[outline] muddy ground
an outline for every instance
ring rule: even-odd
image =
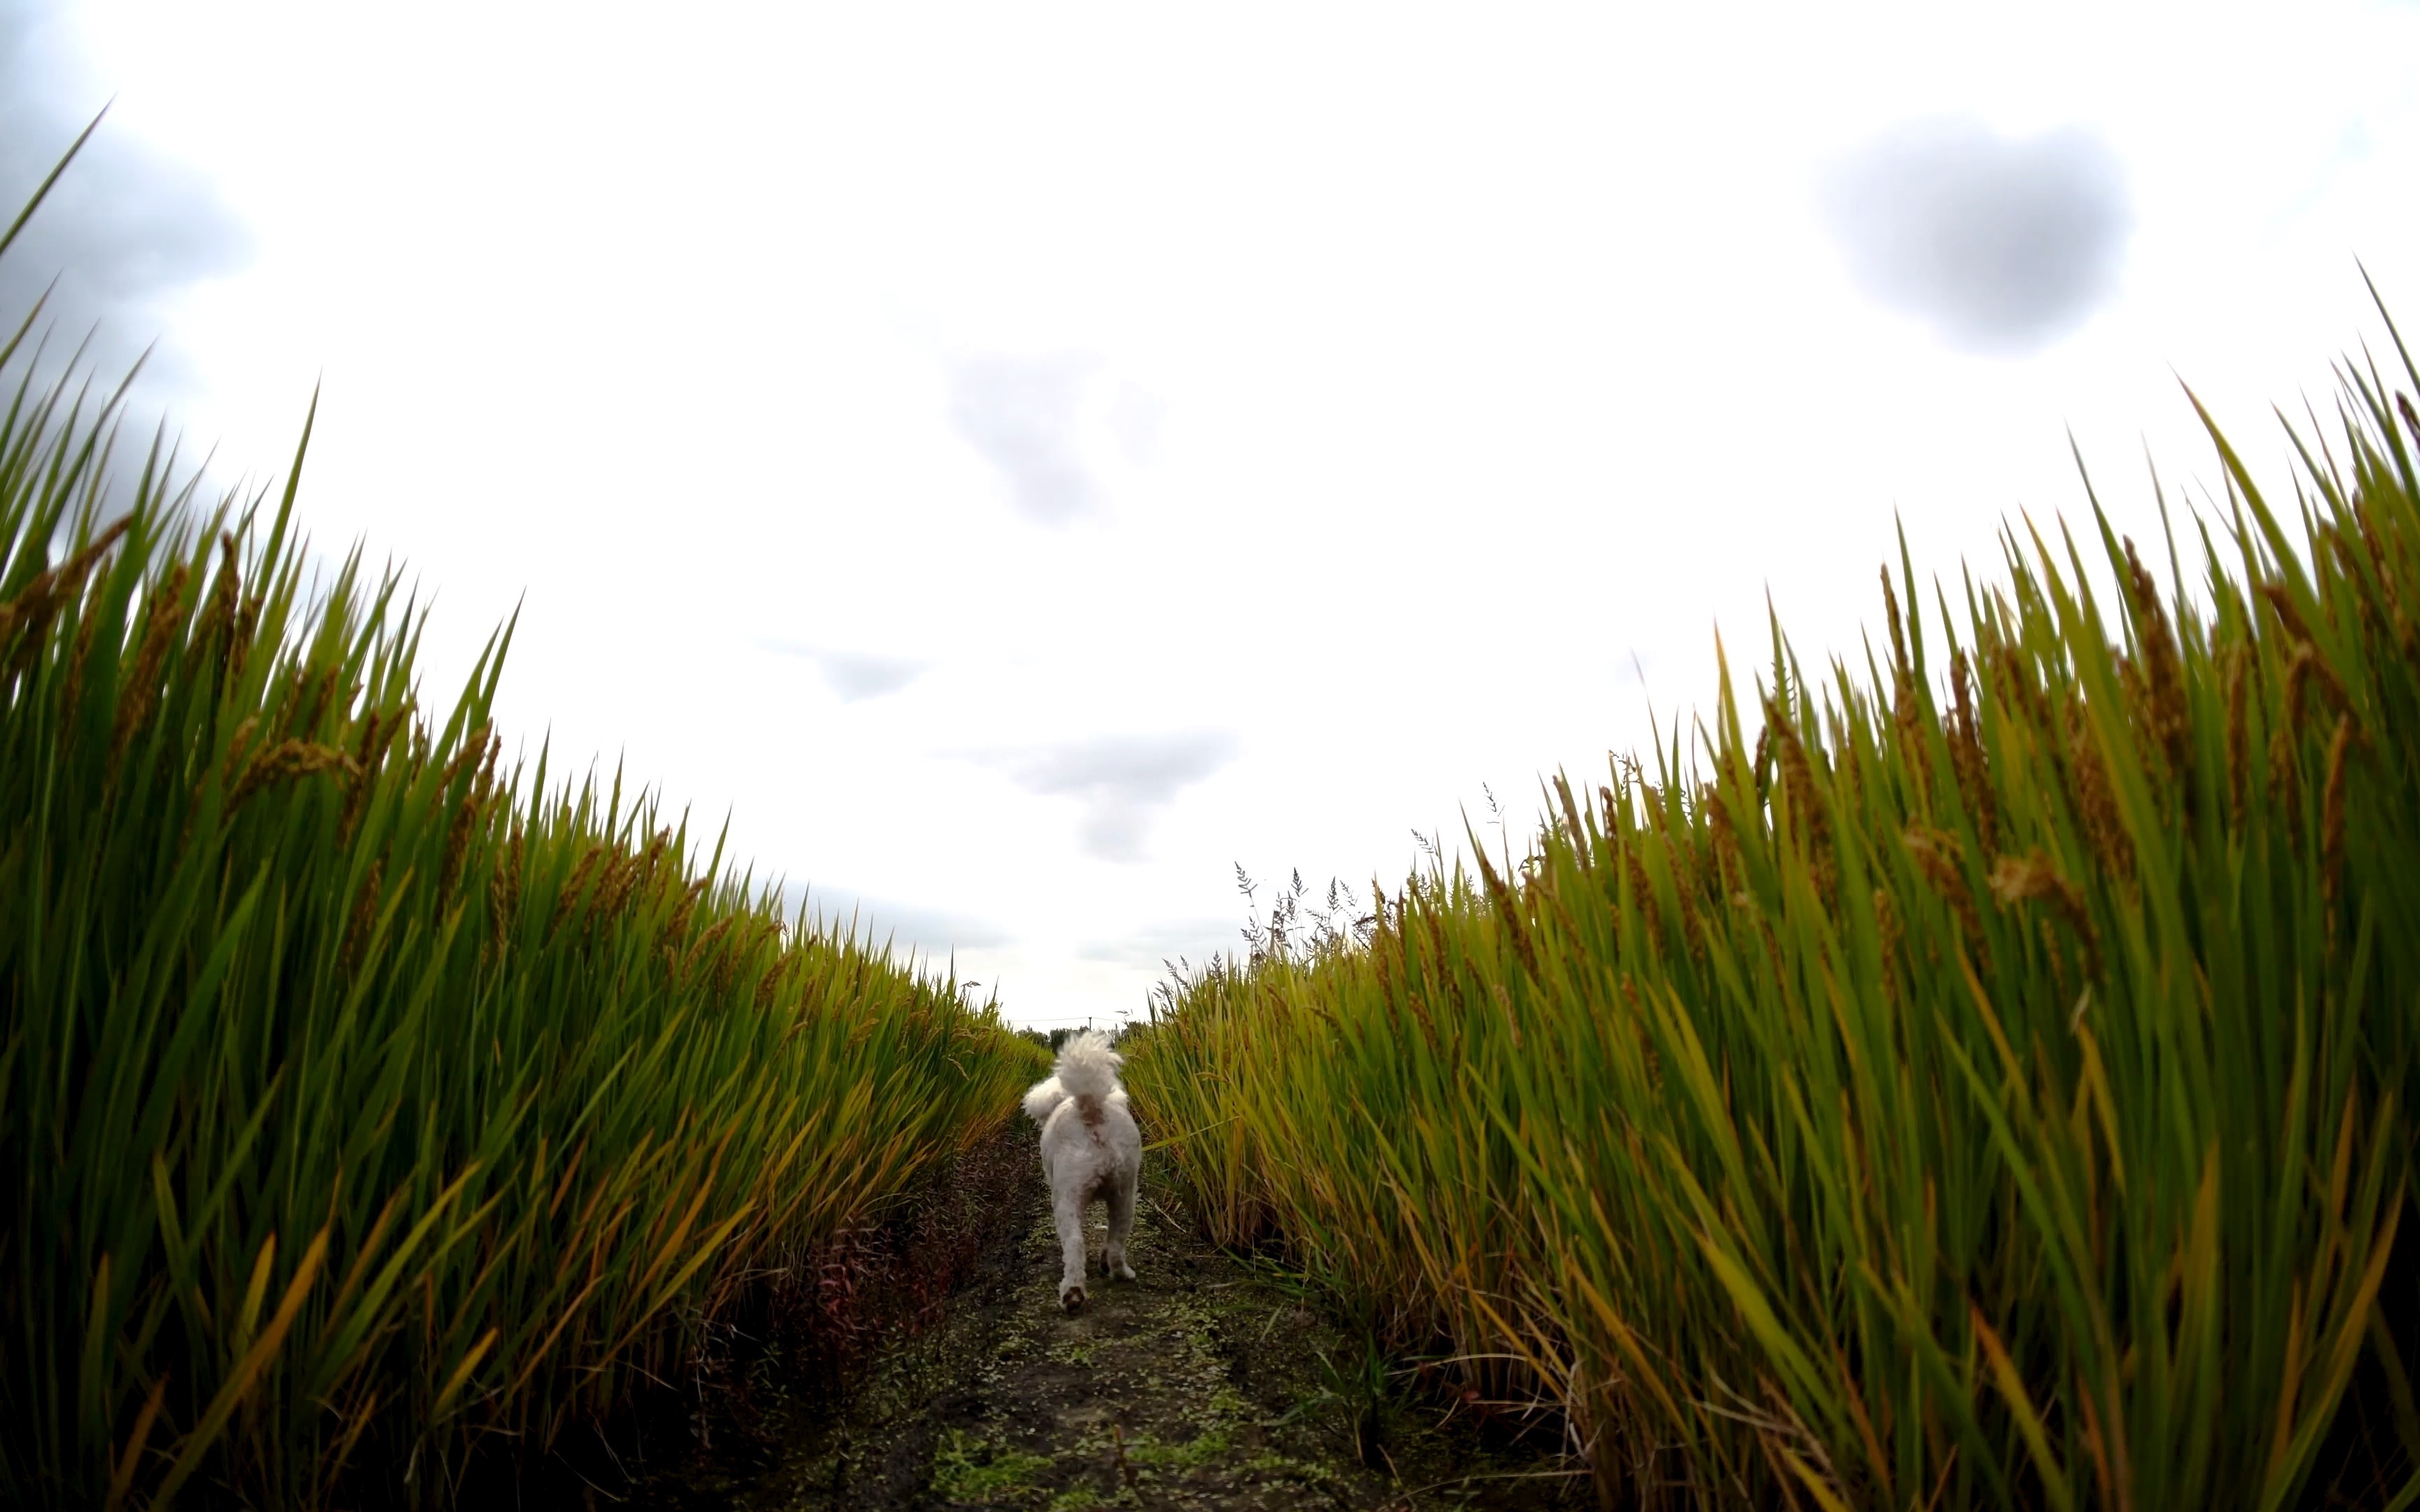
[[[630,1504],[652,1512],[980,1508],[1069,1512],[1084,1507],[1458,1509],[1518,1512],[1588,1505],[1585,1478],[1557,1455],[1555,1426],[1443,1405],[1326,1316],[1280,1271],[1226,1255],[1198,1240],[1176,1197],[1146,1189],[1132,1243],[1133,1283],[1094,1278],[1088,1304],[1070,1317],[1056,1305],[1057,1250],[1038,1171],[1004,1191],[997,1233],[965,1285],[913,1336],[891,1338],[856,1370],[846,1395],[772,1393],[741,1427],[725,1423],[708,1443],[638,1470]],[[1092,1218],[1096,1270],[1102,1217]]]

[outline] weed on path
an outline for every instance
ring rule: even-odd
[[[753,1439],[766,1452],[747,1465],[692,1466],[645,1486],[638,1504],[661,1512],[737,1509],[1011,1509],[1042,1512],[1116,1506],[1160,1508],[1471,1508],[1512,1512],[1584,1505],[1586,1481],[1552,1455],[1551,1430],[1540,1427],[1529,1443],[1502,1423],[1480,1424],[1465,1413],[1440,1426],[1435,1409],[1403,1397],[1384,1365],[1285,1282],[1198,1242],[1180,1209],[1147,1193],[1132,1239],[1137,1282],[1098,1285],[1082,1311],[1067,1316],[1056,1305],[1057,1246],[1038,1180],[1023,1188],[979,1274],[936,1327],[884,1352],[843,1406],[822,1413],[801,1407],[758,1426]]]

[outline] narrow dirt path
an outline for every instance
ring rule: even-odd
[[[800,1408],[758,1427],[752,1464],[690,1468],[645,1487],[641,1505],[691,1509],[1011,1509],[1049,1512],[1112,1506],[1160,1508],[1481,1508],[1508,1512],[1585,1505],[1585,1482],[1553,1456],[1519,1442],[1509,1424],[1459,1417],[1438,1427],[1435,1408],[1406,1404],[1359,1341],[1347,1337],[1282,1281],[1197,1242],[1190,1225],[1147,1189],[1133,1238],[1134,1283],[1096,1283],[1086,1307],[1070,1317],[1056,1306],[1057,1249],[1038,1177],[1022,1190],[977,1275],[935,1327],[883,1352],[835,1416]]]

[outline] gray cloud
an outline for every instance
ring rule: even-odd
[[[801,657],[813,662],[829,687],[845,702],[852,702],[902,691],[930,668],[931,663],[922,659],[827,649],[770,641],[763,643],[765,649],[779,655]]]
[[[1209,777],[1234,759],[1238,744],[1229,732],[1210,731],[1159,735],[1112,735],[1017,751],[993,753],[982,758],[1032,794],[1076,798],[1084,808],[1078,837],[1086,853],[1103,859],[1125,862],[1141,860],[1143,841],[1156,810],[1171,805],[1182,790]]]
[[[11,332],[48,287],[45,318],[56,355],[91,337],[85,359],[104,378],[116,378],[160,335],[163,297],[192,283],[239,270],[252,254],[249,234],[205,177],[146,147],[105,118],[0,262],[0,317]],[[0,6],[0,227],[11,220],[107,98],[76,51],[69,7],[19,0]],[[146,378],[152,386],[184,386],[193,377],[178,352],[164,344],[147,363]]]
[[[1078,427],[1093,364],[1079,358],[987,358],[964,363],[954,373],[950,414],[961,436],[1000,472],[1016,509],[1036,523],[1060,526],[1096,513],[1101,503],[1100,488],[1080,455]]]
[[[1085,960],[1158,971],[1165,964],[1181,959],[1198,967],[1218,952],[1233,958],[1243,952],[1240,926],[1231,920],[1208,918],[1164,921],[1145,926],[1116,938],[1096,940],[1080,946],[1079,955]]]
[[[1121,452],[1132,462],[1148,464],[1156,457],[1168,411],[1166,402],[1132,382],[1119,383],[1108,409],[1107,424]]]
[[[954,950],[993,948],[1010,943],[1012,935],[1001,926],[969,914],[866,895],[845,888],[786,882],[782,888],[785,917],[796,918],[803,903],[811,918],[845,926],[854,919],[857,935],[878,945],[887,941],[895,956],[915,956],[937,963],[945,962]]]
[[[1971,351],[2008,354],[2035,349],[2075,329],[2114,291],[2133,221],[2119,161],[2097,135],[2073,128],[2019,141],[1999,137],[1975,119],[1945,118],[1907,122],[1838,165],[1822,188],[1822,207],[1857,284],[1874,300],[1927,321],[1947,343]]]

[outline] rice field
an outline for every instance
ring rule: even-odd
[[[790,1275],[841,1232],[878,1217],[941,1161],[998,1131],[1047,1057],[949,981],[901,967],[877,945],[782,915],[777,895],[644,795],[507,754],[489,717],[512,634],[506,625],[458,691],[426,687],[413,661],[425,619],[397,583],[349,558],[327,579],[309,575],[297,501],[303,450],[279,490],[207,501],[158,442],[137,454],[118,433],[118,394],[81,378],[37,382],[38,309],[0,338],[0,1501],[12,1505],[448,1504],[477,1456],[527,1459],[688,1369],[704,1329]]]
[[[2420,1495],[2420,1427],[2411,1375],[2420,1336],[2420,1259],[2410,1218],[2420,1011],[2420,376],[2397,337],[2395,367],[2348,361],[2335,415],[2297,426],[2294,497],[2268,498],[2213,424],[2224,499],[2164,517],[2184,540],[2120,540],[2086,486],[2078,526],[2012,527],[1995,577],[1926,583],[1901,548],[1863,666],[1803,667],[1777,625],[1745,682],[1731,669],[1690,738],[1614,764],[1600,782],[1549,781],[1548,821],[1529,844],[1374,888],[1307,944],[1300,927],[1175,981],[1128,1047],[1135,1101],[1221,1241],[1281,1247],[1407,1349],[1453,1351],[1475,1391],[1563,1409],[1606,1506],[1864,1508],[2410,1506]]]
[[[1606,1506],[1868,1508],[2411,1506],[2420,1502],[2420,1238],[2410,1232],[2420,1032],[2420,373],[2397,336],[2395,365],[2348,361],[2335,414],[2296,426],[2293,499],[2268,498],[2213,424],[2223,492],[2149,547],[2116,535],[2086,484],[2076,526],[2020,522],[1993,575],[1923,585],[1903,545],[1863,665],[1805,669],[1779,627],[1685,737],[1544,790],[1551,817],[1519,856],[1482,845],[1177,980],[1124,1048],[1159,1162],[1220,1242],[1281,1249],[1400,1350],[1447,1354],[1478,1396],[1559,1411]],[[959,990],[852,933],[782,914],[778,892],[643,793],[507,750],[491,717],[513,627],[450,695],[420,679],[421,608],[356,555],[315,575],[297,506],[309,434],[277,489],[207,500],[164,446],[121,436],[121,390],[42,373],[39,309],[0,332],[0,1500],[12,1504],[454,1504],[477,1465],[527,1463],[694,1369],[713,1328],[773,1295],[1004,1121],[1047,1056]]]

